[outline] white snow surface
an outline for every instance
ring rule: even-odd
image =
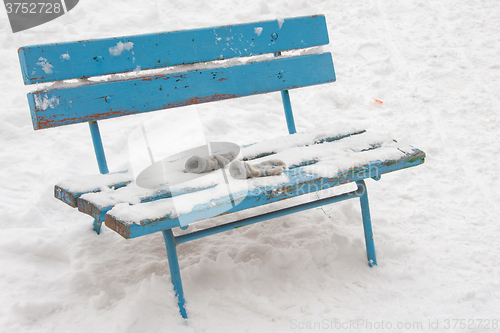
[[[330,331],[351,332],[494,332],[478,319],[499,320],[500,306],[500,237],[499,146],[500,30],[499,9],[497,0],[470,1],[388,0],[347,2],[314,0],[304,1],[130,1],[102,2],[81,0],[71,12],[45,24],[13,35],[6,14],[0,22],[1,89],[0,208],[0,332],[301,332]],[[334,57],[337,79],[335,83],[289,91],[299,132],[339,121],[390,134],[400,142],[422,149],[428,154],[424,165],[386,175],[379,182],[367,181],[378,266],[371,268],[367,265],[359,201],[350,200],[237,229],[177,246],[189,320],[180,318],[170,279],[167,257],[161,233],[126,240],[105,226],[98,237],[92,230],[92,218],[53,198],[53,185],[65,178],[98,172],[88,128],[83,124],[33,131],[26,94],[35,87],[24,87],[16,49],[23,46],[233,24],[325,13],[331,42],[323,48]],[[276,93],[196,106],[208,140],[247,144],[283,135],[286,129],[280,94]],[[160,112],[99,122],[110,171],[127,169],[127,136],[139,123],[155,117]],[[173,128],[183,113],[171,110]],[[456,318],[474,329],[462,329]],[[205,225],[226,221],[224,216]]]
[[[45,110],[48,108],[55,108],[58,104],[59,106],[59,99],[55,96],[50,97],[49,99],[47,94],[42,95],[41,97],[37,94],[38,95],[34,95],[35,101],[35,106],[41,110]]]
[[[109,53],[113,56],[117,56],[121,54],[124,50],[128,51],[132,49],[133,47],[133,43],[131,42],[122,43],[124,42],[118,42],[116,46],[112,47],[109,48]]]
[[[38,62],[36,64],[41,67],[43,71],[47,74],[53,73],[52,72],[53,65],[48,62],[46,58],[40,57],[38,60]]]
[[[96,190],[103,190],[115,184],[125,183],[133,181],[133,175],[129,172],[124,171],[120,172],[114,172],[102,175],[101,174],[85,175],[80,175],[65,179],[57,183],[60,187],[72,192],[77,192],[83,193],[90,192]]]

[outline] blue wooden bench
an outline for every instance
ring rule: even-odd
[[[338,127],[332,122],[325,131],[296,133],[288,90],[336,81],[331,53],[310,52],[287,55],[286,51],[318,47],[329,43],[325,16],[311,16],[219,27],[24,47],[18,50],[25,85],[59,81],[58,85],[29,93],[28,98],[34,130],[85,122],[89,123],[100,174],[62,181],[55,186],[55,197],[94,218],[94,228],[98,234],[102,223],[127,239],[161,231],[165,241],[172,280],[181,314],[186,318],[182,285],[176,246],[194,239],[343,200],[360,198],[369,266],[376,265],[376,261],[365,178],[379,179],[382,174],[422,164],[426,154],[420,150],[359,128]],[[131,172],[120,171],[109,174],[97,121],[127,115],[277,91],[281,92],[289,134],[271,141],[266,141],[242,148],[240,158],[251,162],[273,157],[284,159],[288,166],[286,171],[265,187],[251,186],[249,190],[227,196],[217,196],[214,189],[224,184],[198,184],[175,188],[139,189]],[[270,205],[266,213],[176,236],[172,230],[213,216],[241,211],[263,205]],[[323,190],[355,181],[357,190],[278,209],[272,203],[304,194]],[[159,69],[180,66],[180,71],[167,74],[134,75],[114,80],[63,82],[68,80],[150,69]],[[174,196],[199,197],[206,195],[206,202],[199,202],[189,211],[176,213],[172,200]],[[260,55],[270,56],[238,63],[222,64],[222,60]],[[206,63],[204,68],[182,71],[182,64]],[[100,191],[105,185],[113,190]]]

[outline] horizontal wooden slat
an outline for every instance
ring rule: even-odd
[[[342,171],[332,177],[323,177],[306,172],[301,168],[286,171],[290,182],[274,187],[258,188],[249,192],[233,193],[231,197],[225,197],[211,201],[205,204],[195,206],[191,212],[182,216],[183,222],[197,222],[213,215],[214,210],[220,214],[226,214],[276,202],[311,192],[322,190],[394,171],[418,165],[424,163],[425,153],[415,147],[411,152],[396,160],[378,160]],[[121,220],[115,216],[112,210],[106,214],[105,221],[106,225],[126,238],[132,238],[179,226],[179,219],[169,215],[155,219],[145,219],[139,224]],[[230,210],[232,199],[236,202],[243,200]],[[210,216],[206,213],[210,211]]]
[[[39,91],[28,94],[34,129],[39,129],[116,117],[169,108],[289,89],[330,82],[336,80],[330,53],[292,57],[286,57],[225,68],[198,70],[172,74],[141,77],[116,81],[104,81],[82,86]]]
[[[113,38],[89,40],[22,47],[18,51],[25,84],[38,83],[132,71],[138,69],[155,69],[185,64],[227,59],[324,45],[329,43],[325,19],[324,15],[311,16],[208,28]]]
[[[158,189],[154,190],[140,189],[134,184],[118,189],[113,192],[98,192],[78,198],[77,202],[78,210],[91,216],[99,222],[104,222],[105,214],[116,205],[122,203],[128,203],[132,204],[138,202],[143,203],[172,197],[172,195],[177,196],[188,193],[191,193],[213,187],[216,183],[204,181],[206,182],[198,185],[200,187],[189,187],[189,186],[177,188],[173,193],[167,189]],[[282,145],[285,138],[277,138],[273,139],[274,143],[286,150],[287,148],[306,147],[306,146],[341,140],[356,135],[366,132],[358,129],[349,133],[338,128],[339,134],[335,135],[329,135],[317,136],[310,140],[308,133],[300,133],[295,136],[295,140],[287,140],[292,144],[287,147]],[[281,151],[275,147],[269,150],[269,145],[262,145],[258,143],[242,149],[242,155],[247,157],[243,159],[247,161],[266,156],[273,155]],[[287,165],[290,169],[313,164],[317,161],[314,160],[305,160],[296,165]],[[255,145],[259,145],[262,153],[256,153]],[[300,135],[305,136],[302,142]],[[372,146],[368,143],[368,147]]]
[[[84,194],[100,192],[103,187],[118,189],[127,185],[133,181],[131,174],[126,172],[118,172],[114,173],[111,173],[99,175],[81,176],[74,179],[69,179],[65,180],[60,183],[55,185],[54,190],[54,197],[64,202],[70,206],[76,208],[78,204],[78,198]]]

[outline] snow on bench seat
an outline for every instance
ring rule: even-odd
[[[366,132],[363,128],[359,126],[348,125],[344,123],[338,123],[327,128],[319,129],[297,133],[291,136],[287,136],[248,145],[241,149],[241,155],[243,160],[247,161],[266,156],[274,155],[289,149],[314,145],[343,139],[351,136],[360,134]],[[138,187],[134,182],[129,185],[112,191],[106,190],[102,191],[96,190],[88,191],[88,194],[78,193],[78,199],[76,205],[80,211],[91,216],[99,222],[103,222],[105,214],[114,206],[120,203],[128,203],[132,204],[141,203],[172,197],[171,190],[167,188],[154,190],[146,189]],[[220,173],[214,173],[210,175],[202,177],[196,181],[195,185],[187,184],[176,191],[175,195],[192,192],[212,187],[222,182]],[[102,177],[102,183],[99,188],[107,188],[103,184],[107,178],[107,175],[96,175],[94,181],[98,181]],[[288,156],[288,166],[293,168],[293,163]],[[311,159],[304,156],[305,162]]]
[[[342,139],[311,146],[289,148],[270,156],[257,159],[257,161],[273,158],[283,159],[290,167],[281,176],[258,178],[241,181],[241,191],[232,191],[233,200],[240,203],[234,207],[231,206],[231,198],[227,193],[224,183],[200,191],[183,194],[183,203],[190,203],[180,207],[170,198],[135,204],[126,202],[115,205],[105,216],[106,225],[126,238],[132,238],[169,228],[180,226],[179,218],[183,219],[184,224],[199,221],[207,218],[207,210],[211,215],[224,214],[272,203],[311,192],[319,191],[350,182],[377,176],[397,170],[422,164],[426,155],[420,150],[407,145],[400,144],[384,135],[363,132],[357,135],[348,136]],[[246,191],[243,186],[249,186]]]
[[[127,171],[121,172],[93,175],[87,175],[70,178],[64,180],[55,185],[54,190],[54,196],[72,207],[77,207],[77,199],[81,196],[86,193],[98,192],[103,190],[120,188],[127,185],[133,181],[133,175]]]
[[[319,128],[294,134],[272,139],[268,139],[245,146],[241,150],[243,160],[249,160],[274,154],[295,147],[303,147],[326,142],[330,142],[342,139],[354,135],[360,134],[365,132],[365,128],[361,126],[356,126],[341,122],[339,122],[333,125],[332,124],[327,127]]]

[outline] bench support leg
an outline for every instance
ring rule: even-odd
[[[370,267],[377,265],[374,244],[370,213],[368,199],[366,183],[362,180],[356,182],[358,186],[358,189],[361,193],[360,199],[364,230],[367,253],[368,262]]]
[[[175,237],[171,229],[167,229],[162,231],[167,250],[167,254],[170,270],[172,283],[173,283],[175,293],[178,300],[178,304],[180,312],[183,318],[186,319],[187,315],[184,307],[184,303],[185,303],[182,284],[179,266],[177,254],[176,247]]]
[[[296,130],[292,111],[291,103],[288,90],[283,90],[285,91],[281,91],[282,100],[284,108],[287,125],[289,133],[290,134],[295,134]]]
[[[102,222],[100,222],[95,219],[94,218],[93,226],[94,226],[93,230],[99,235],[100,234],[100,230],[101,228]]]
[[[102,142],[98,125],[96,121],[90,121],[89,124],[93,144],[99,169],[101,174],[105,174],[109,173]]]
[[[281,90],[281,95],[284,108],[287,125],[289,133],[290,134],[294,134],[296,133],[296,129],[292,110],[291,103],[288,90],[283,90],[282,92]],[[277,57],[281,56],[281,52],[277,52],[274,54],[276,58]]]

